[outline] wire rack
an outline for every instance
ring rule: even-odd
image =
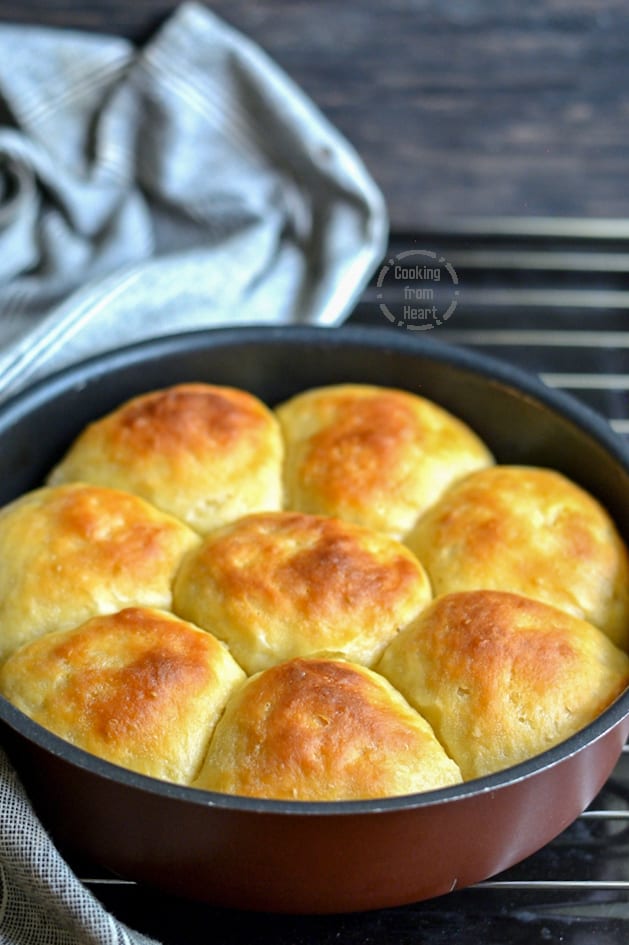
[[[173,899],[76,864],[77,873],[107,907],[129,925],[170,945],[193,945],[211,939],[214,945],[337,945],[393,945],[507,945],[559,942],[569,945],[625,945],[629,940],[629,747],[625,749],[612,776],[588,810],[549,845],[510,870],[478,885],[426,903],[356,915],[313,917],[265,916],[219,910]],[[539,227],[533,235],[523,235],[520,227],[502,224],[500,232],[477,225],[474,233],[409,235],[391,242],[389,260],[418,249],[449,262],[456,277],[456,310],[430,333],[440,341],[473,347],[539,375],[547,385],[570,392],[606,417],[617,434],[629,442],[629,241],[613,227],[579,227],[573,222],[570,227]],[[366,324],[386,325],[382,304],[399,311],[401,286],[376,274],[350,321]],[[453,295],[453,280],[440,291]],[[447,299],[434,297],[443,312]],[[406,330],[398,324],[390,330]]]

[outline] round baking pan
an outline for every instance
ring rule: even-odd
[[[317,913],[383,908],[437,896],[487,878],[538,850],[571,823],[592,800],[613,770],[629,732],[629,691],[578,734],[545,753],[499,773],[440,790],[376,801],[292,802],[227,796],[161,782],[117,767],[64,743],[0,698],[1,736],[45,825],[64,850],[72,850],[124,876],[176,894],[218,905],[252,910]],[[95,358],[40,382],[0,408],[0,446],[3,469],[0,504],[38,485],[84,425],[136,393],[182,381],[200,380],[246,388],[272,405],[307,387],[346,381],[397,386],[432,398],[465,420],[486,440],[499,462],[536,464],[558,469],[595,494],[610,511],[626,541],[629,531],[629,454],[605,421],[571,398],[545,388],[537,379],[491,359],[394,329],[346,328],[247,328],[212,330],[158,339]]]

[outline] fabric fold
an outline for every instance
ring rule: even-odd
[[[0,398],[4,398],[37,377],[96,352],[140,340],[148,335],[222,325],[303,323],[333,325],[346,319],[385,252],[389,227],[383,197],[357,153],[314,104],[257,45],[197,3],[185,3],[141,50],[123,40],[35,28],[0,26],[0,97],[6,117],[0,136],[0,247]]]

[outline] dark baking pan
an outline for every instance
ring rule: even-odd
[[[159,782],[103,762],[59,740],[0,699],[3,739],[44,822],[59,843],[120,874],[184,896],[230,907],[295,912],[338,912],[398,905],[447,893],[495,874],[542,847],[578,816],[598,792],[613,770],[629,732],[629,691],[580,733],[544,754],[495,775],[420,795],[374,801],[314,803],[249,799],[219,795]],[[292,328],[213,330],[156,340],[97,358],[43,381],[0,409],[1,503],[37,485],[85,423],[140,391],[194,379],[245,387],[272,404],[302,389],[332,382],[359,381],[403,387],[434,399],[469,422],[488,443],[500,462],[527,463],[556,467],[594,493],[608,508],[626,539],[629,534],[629,455],[605,421],[573,400],[543,387],[537,380],[500,363],[393,328]]]

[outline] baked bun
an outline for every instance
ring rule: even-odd
[[[161,509],[181,519],[197,531],[204,532],[249,512],[281,508],[283,443],[278,423],[272,412],[257,398],[244,390],[189,382],[135,397],[111,413],[87,426],[49,477],[49,485],[79,480],[123,489],[139,495]]]
[[[507,592],[479,590],[449,594],[437,599],[388,646],[376,667],[430,723],[447,753],[457,762],[465,779],[492,773],[538,754],[572,735],[599,715],[629,684],[629,657],[592,625],[545,603]]]
[[[198,535],[178,520],[159,511],[138,497],[121,491],[78,483],[35,490],[14,501],[0,511],[0,660],[25,643],[47,632],[75,627],[90,617],[116,611],[128,605],[144,605],[170,609],[172,602],[172,581],[182,556],[200,541]]]
[[[408,794],[461,782],[457,766],[448,758],[427,724],[382,677],[357,664],[326,658],[296,658],[254,676],[235,692],[216,728],[202,770],[193,786],[239,795],[308,801],[346,800]]]
[[[503,465],[477,472],[456,484],[423,516],[406,541],[428,571],[435,595],[476,588],[489,588],[513,591],[550,603],[601,628],[616,643],[625,648],[629,643],[629,569],[627,551],[608,513],[591,495],[559,473],[548,469]]]
[[[197,774],[215,725],[230,694],[246,677],[224,646],[211,635],[164,612],[145,608],[130,608],[107,616],[93,618],[78,628],[47,634],[14,653],[0,668],[0,691],[17,707],[41,725],[86,751],[132,770],[158,778],[186,784]]]
[[[407,547],[385,535],[337,519],[285,511],[249,515],[206,536],[200,546],[186,556],[174,581],[173,606],[175,612],[218,636],[228,644],[232,653],[250,675],[280,661],[329,649],[366,665],[374,661],[389,640],[433,598],[425,571]]]
[[[491,464],[492,458],[486,446],[464,423],[430,401],[409,392],[370,385],[344,384],[311,389],[281,404],[276,411],[282,427],[286,452],[284,475],[287,508],[335,516],[382,531],[396,538],[404,537],[424,510],[434,502],[448,485],[467,473]]]

